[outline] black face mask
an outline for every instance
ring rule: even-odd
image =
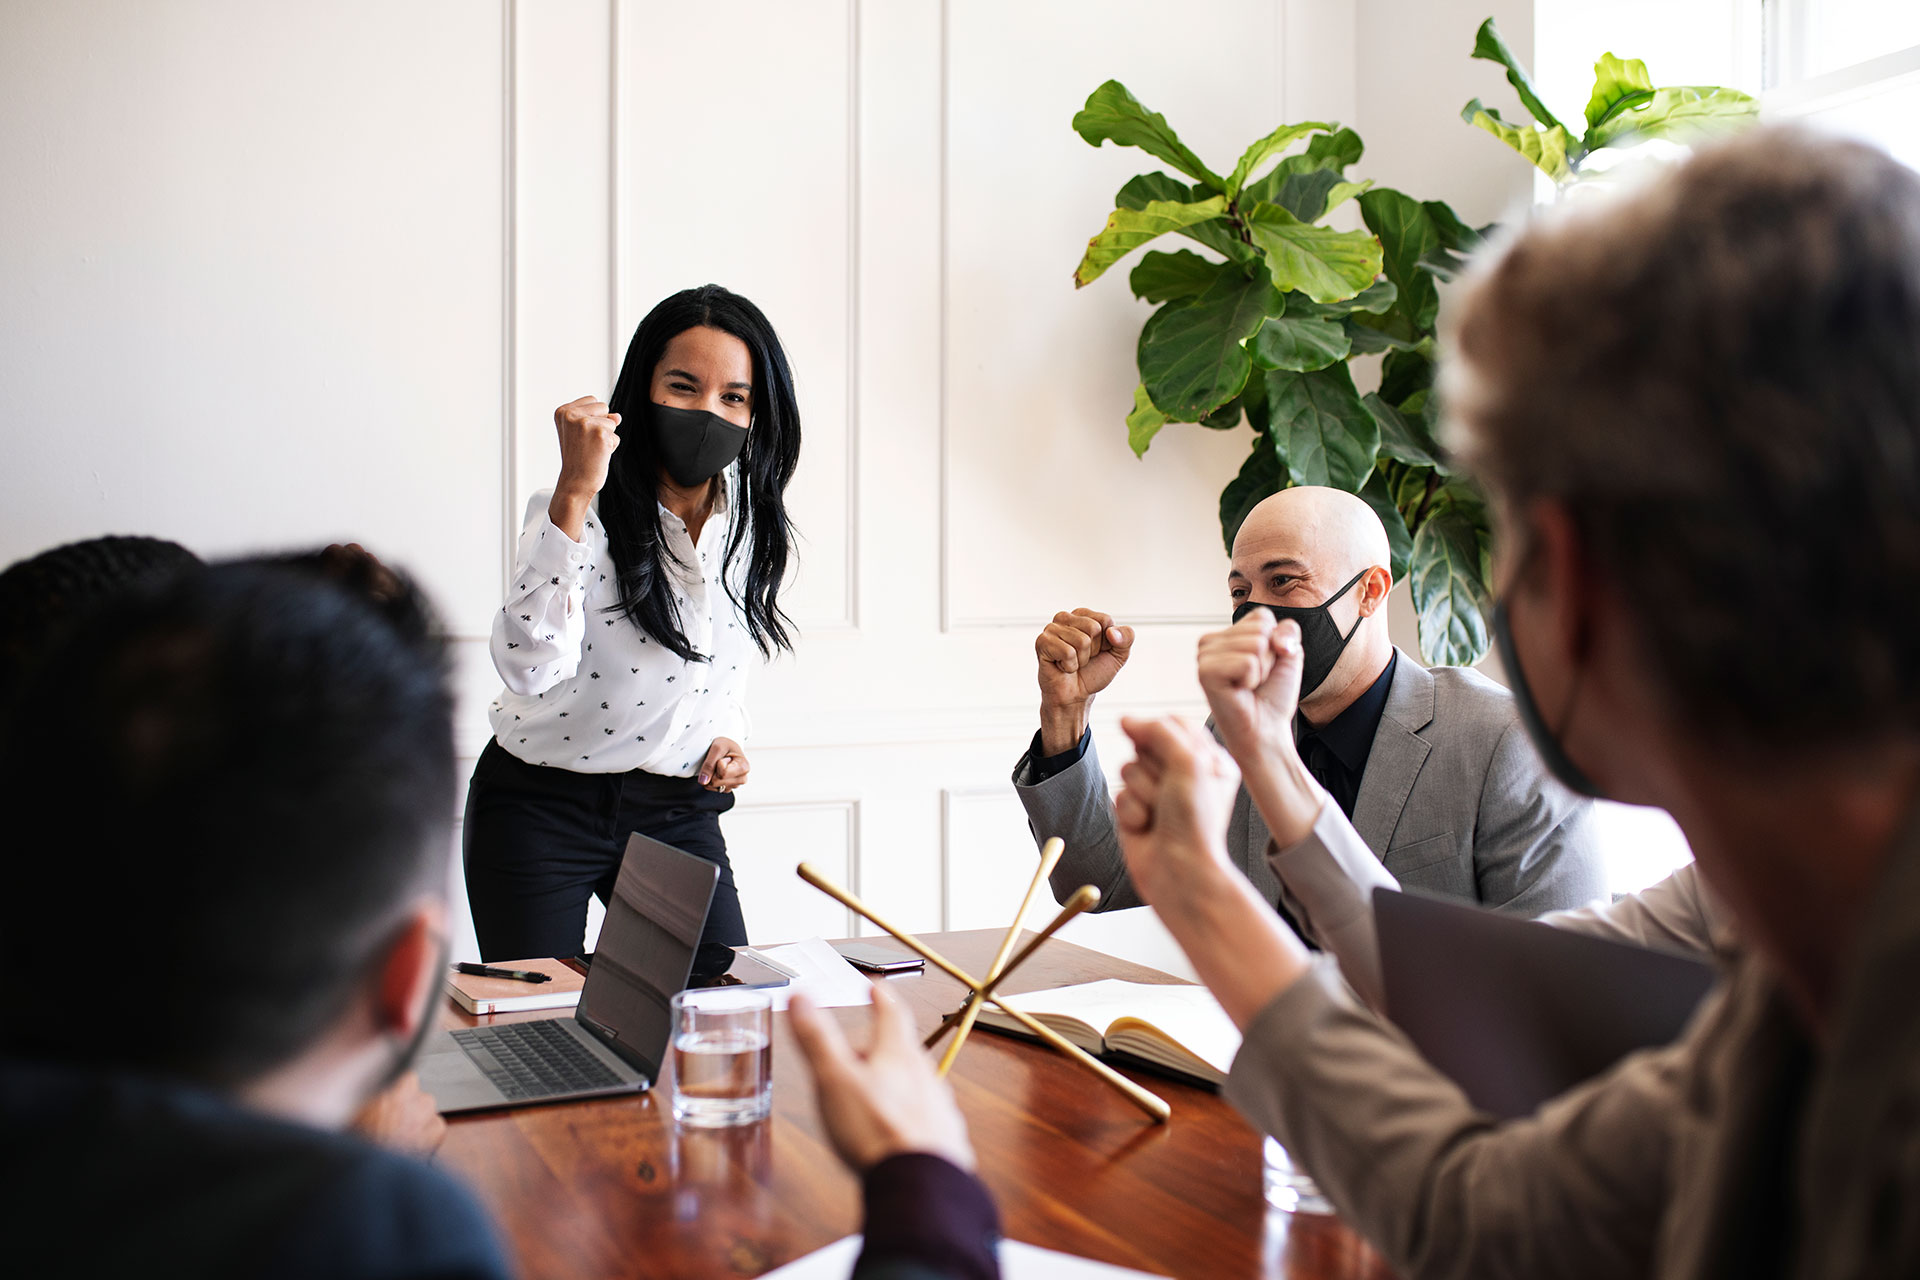
[[[1357,618],[1352,628],[1343,636],[1330,616],[1330,606],[1355,586],[1369,570],[1363,569],[1324,602],[1316,606],[1304,607],[1243,601],[1233,612],[1233,621],[1237,623],[1257,608],[1266,608],[1278,619],[1295,621],[1300,629],[1304,662],[1299,697],[1303,700],[1312,694],[1329,676],[1363,619]]]
[[[1519,661],[1511,633],[1505,599],[1496,603],[1492,619],[1493,638],[1523,725],[1548,772],[1563,785],[1577,794],[1593,798],[1602,798],[1602,791],[1586,772],[1571,760],[1554,733],[1546,724]]]
[[[653,403],[650,407],[654,447],[662,463],[678,485],[689,487],[704,483],[722,471],[741,454],[749,431],[709,411],[674,407]]]

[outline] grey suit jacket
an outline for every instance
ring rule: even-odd
[[[1509,691],[1469,668],[1426,668],[1402,652],[1356,798],[1351,827],[1401,884],[1531,917],[1605,898],[1607,885],[1594,834],[1591,805],[1548,777],[1516,716]],[[1128,879],[1115,828],[1109,791],[1092,747],[1076,765],[1035,784],[1030,753],[1018,763],[1012,776],[1037,841],[1059,835],[1067,848],[1050,880],[1061,902],[1083,883],[1099,888],[1102,911],[1144,905]],[[1281,885],[1267,862],[1268,829],[1242,787],[1226,834],[1230,856],[1269,901],[1281,900]]]

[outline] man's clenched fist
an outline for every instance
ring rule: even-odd
[[[1056,614],[1035,640],[1041,698],[1041,740],[1043,753],[1054,756],[1072,748],[1084,734],[1090,700],[1110,684],[1128,658],[1134,639],[1134,629],[1116,625],[1111,615],[1083,608]]]

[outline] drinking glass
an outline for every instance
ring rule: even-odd
[[[1276,1139],[1267,1136],[1264,1140],[1264,1189],[1266,1200],[1272,1208],[1291,1213],[1331,1214],[1334,1210],[1309,1175],[1295,1167],[1289,1154]]]
[[[671,997],[672,1039],[672,1110],[677,1123],[697,1127],[720,1127],[749,1124],[767,1117],[771,1107],[771,1000],[764,990],[735,988],[708,988],[683,991]]]

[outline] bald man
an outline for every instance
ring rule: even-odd
[[[1298,903],[1284,882],[1289,870],[1334,867],[1338,856],[1362,844],[1403,885],[1528,917],[1603,900],[1608,888],[1594,838],[1591,805],[1549,777],[1518,720],[1508,690],[1468,668],[1425,668],[1395,647],[1388,636],[1386,603],[1392,584],[1389,545],[1380,520],[1362,499],[1339,489],[1296,486],[1268,498],[1248,513],[1235,540],[1228,586],[1236,625],[1259,609],[1299,623],[1306,657],[1297,715],[1289,714],[1294,750],[1328,800],[1316,825],[1285,848],[1272,848],[1268,825],[1243,787],[1227,835],[1229,852],[1266,899],[1284,912]],[[1093,609],[1057,614],[1036,639],[1042,726],[1012,775],[1036,839],[1062,836],[1067,849],[1051,879],[1057,899],[1090,882],[1102,891],[1101,911],[1143,905],[1125,870],[1104,777],[1090,739],[1089,706],[1123,668],[1134,642],[1134,630]],[[1315,927],[1337,929],[1347,921],[1315,919]]]

